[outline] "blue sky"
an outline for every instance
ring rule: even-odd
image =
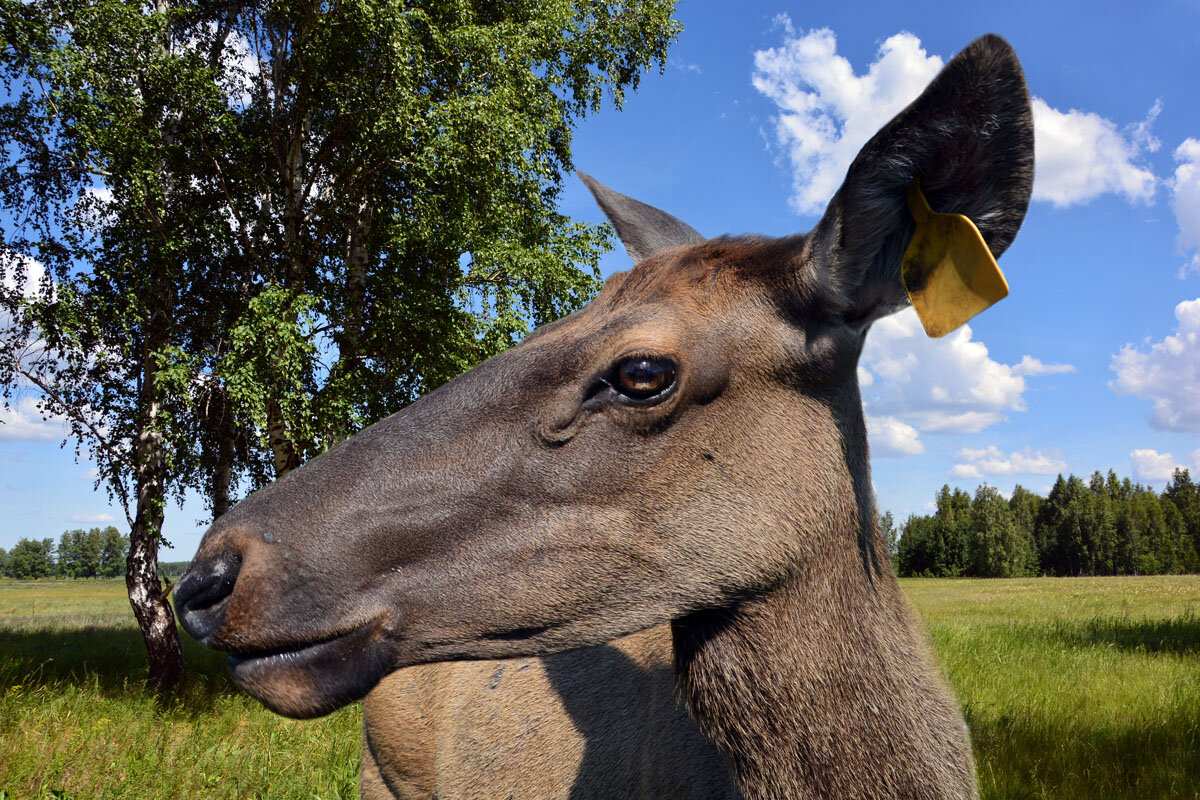
[[[1041,491],[1060,473],[1111,469],[1160,487],[1175,465],[1200,469],[1200,88],[1200,1],[1005,4],[710,2],[682,1],[678,15],[685,27],[664,75],[648,75],[621,113],[605,111],[579,124],[574,145],[575,164],[614,188],[672,212],[706,235],[751,232],[782,235],[811,229],[854,153],[879,124],[910,100],[942,63],[982,32],[1000,33],[1013,44],[1024,65],[1034,104],[1038,154],[1035,198],[1019,237],[1000,262],[1012,289],[1010,297],[943,340],[927,340],[909,311],[875,324],[860,370],[871,434],[873,475],[880,506],[900,517],[924,511],[936,488],[947,482],[971,491],[985,481],[1008,493],[1016,482]],[[90,465],[58,447],[58,431],[17,407],[0,428],[0,547],[10,547],[20,536],[59,536],[66,528],[124,522],[120,512],[91,490]],[[169,511],[165,534],[177,547],[163,558],[190,558],[204,528],[200,502]],[[597,223],[601,218],[582,185],[571,179],[561,201],[566,214]],[[619,248],[602,265],[604,275],[630,266]]]

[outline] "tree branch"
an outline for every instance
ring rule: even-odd
[[[68,402],[54,389],[37,375],[24,368],[18,359],[13,370],[48,396],[63,410],[64,414],[86,429],[91,436],[99,443],[103,459],[114,465],[123,465],[132,471],[133,467],[129,460],[120,456],[112,444],[91,421],[86,418],[78,408]],[[111,468],[109,484],[119,496],[126,519],[132,529],[134,522],[128,495],[122,483],[111,478],[118,471]]]

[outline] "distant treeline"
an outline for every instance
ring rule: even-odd
[[[125,562],[130,541],[113,526],[99,529],[65,531],[57,545],[52,538],[39,540],[21,538],[9,553],[0,547],[0,576],[19,579],[53,578],[115,578],[125,574]],[[160,576],[176,581],[190,565],[189,561],[158,563]]]
[[[1046,498],[1017,484],[1008,500],[994,487],[982,484],[973,495],[945,484],[937,493],[933,515],[911,515],[897,531],[891,513],[883,515],[882,528],[900,577],[991,577],[1113,575],[1200,573],[1200,485],[1192,480],[1188,470],[1177,470],[1163,492],[1110,473],[1093,473],[1089,481],[1060,475]],[[129,539],[112,527],[65,531],[56,547],[54,539],[20,539],[9,553],[0,548],[0,574],[10,578],[74,577],[116,577],[123,574]],[[159,574],[172,580],[180,577],[190,562],[160,562]]]
[[[9,578],[30,579],[50,577],[78,578],[118,577],[125,573],[125,563],[130,541],[113,526],[94,528],[86,531],[78,529],[64,532],[57,545],[52,538],[37,540],[22,538],[8,553],[0,547],[0,574]]]
[[[936,511],[930,515],[912,515],[901,525],[898,542],[890,515],[885,515],[883,533],[892,541],[897,573],[903,577],[926,576],[935,577],[958,576],[991,577],[1167,574],[1200,572],[1200,484],[1193,482],[1187,470],[1177,470],[1162,494],[1110,472],[1105,476],[1096,471],[1087,482],[1073,475],[1065,479],[1060,475],[1046,498],[1018,485],[1006,500],[995,487],[980,485],[974,496],[946,485],[936,494]]]
[[[162,562],[158,563],[159,574],[164,577],[172,580],[176,580],[181,577],[190,564],[190,561]]]

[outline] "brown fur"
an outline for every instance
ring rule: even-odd
[[[679,800],[739,798],[728,762],[702,734],[676,695],[669,626],[659,626],[603,645],[539,658],[423,665],[394,672],[369,694],[364,703],[364,755],[361,791],[365,800],[426,800],[435,795],[458,800],[514,797]]]
[[[367,695],[363,794],[386,797],[728,797],[723,761],[699,738],[672,698],[669,661],[699,729],[724,755],[746,800],[817,798],[974,798],[975,779],[963,720],[898,589],[879,537],[856,366],[870,322],[905,303],[898,258],[912,231],[904,191],[918,177],[936,210],[969,214],[997,257],[1008,247],[1023,217],[1032,184],[1032,126],[1028,95],[1014,54],[1002,40],[984,36],[951,61],[925,92],[865,146],[814,232],[777,240],[745,236],[699,242],[691,227],[588,179],[589,187],[642,263],[609,283],[595,302],[357,435],[238,505],[211,528],[176,594],[183,625],[206,645],[229,652],[234,679],[275,711],[300,718],[322,714]],[[675,382],[648,400],[622,391],[616,376],[630,357],[670,363]],[[516,658],[524,661],[438,665],[445,662]]]

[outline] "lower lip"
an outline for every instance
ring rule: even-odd
[[[236,673],[267,669],[302,668],[318,660],[332,656],[336,658],[339,650],[350,650],[363,639],[370,629],[370,625],[366,625],[334,638],[290,650],[259,655],[236,655],[230,654],[228,658],[229,668]]]
[[[389,662],[386,650],[377,636],[379,623],[368,623],[340,637],[286,651],[229,657],[229,668],[235,683],[274,711],[289,717],[303,719],[321,716],[364,697],[388,671]]]

